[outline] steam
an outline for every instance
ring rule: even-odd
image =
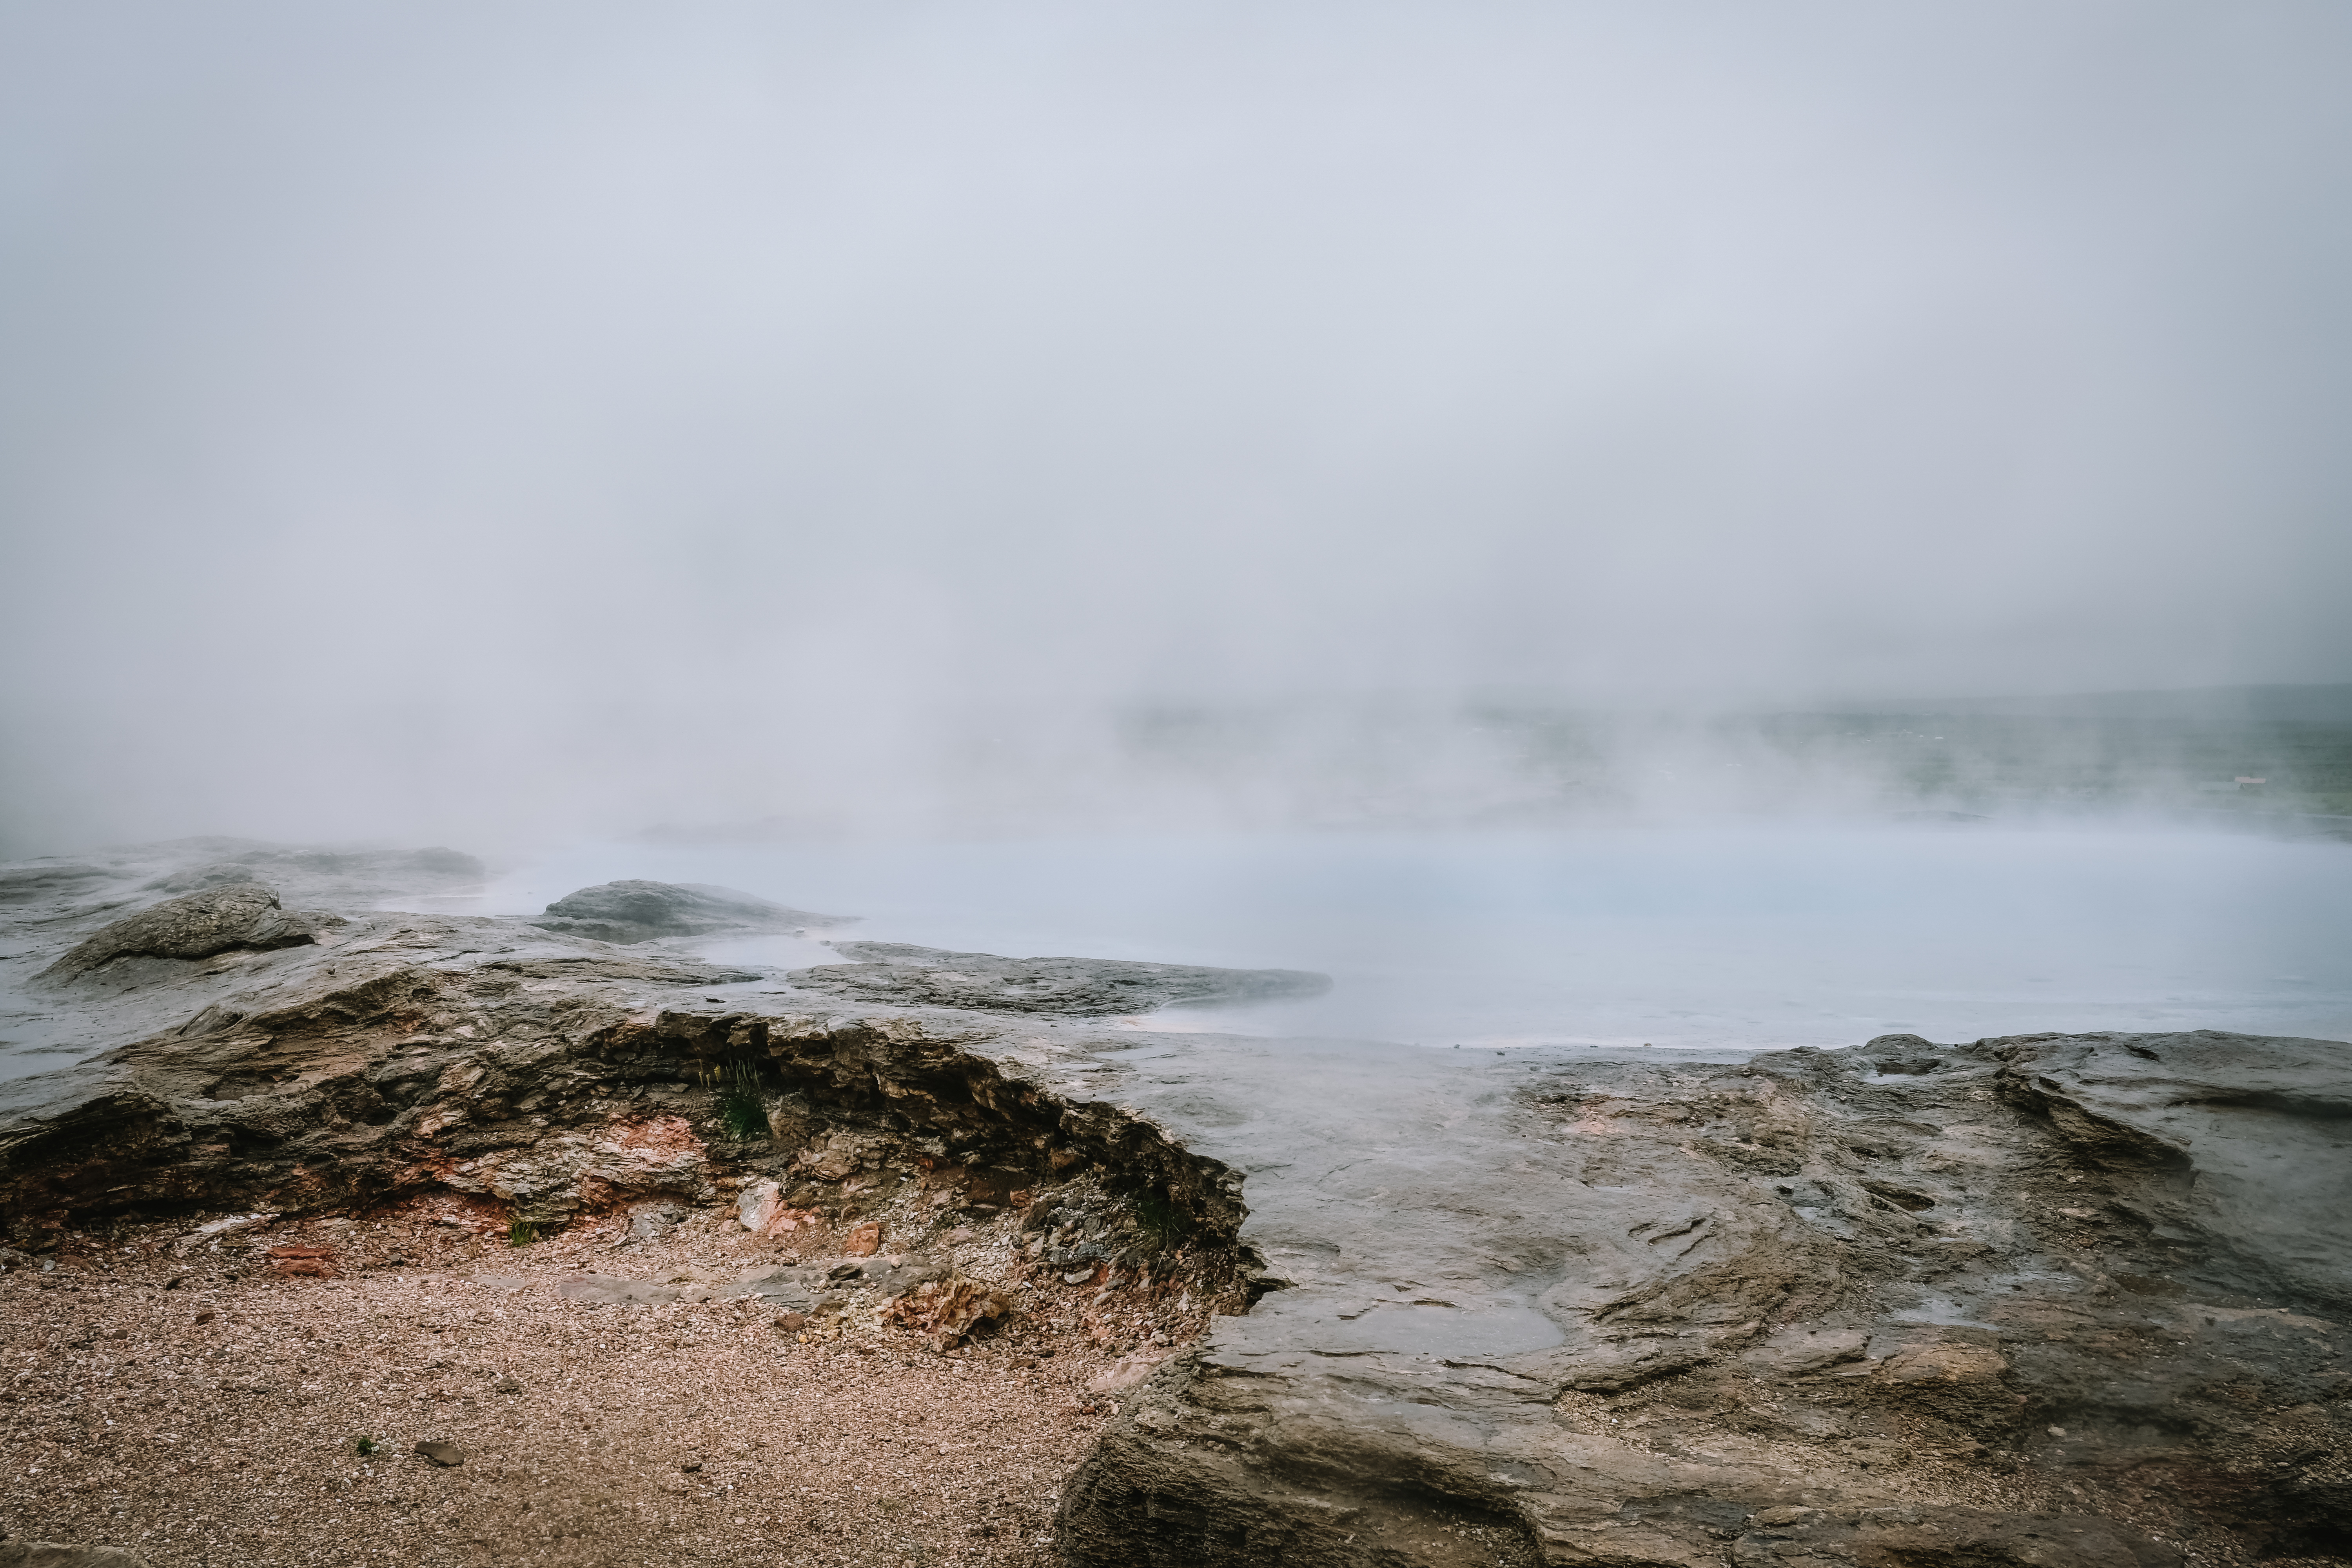
[[[10,584],[0,852],[196,831],[505,840],[596,832],[1114,821],[1477,820],[1686,804],[1878,807],[1889,775],[1851,744],[1784,745],[1751,717],[1911,697],[2352,679],[2344,444],[2347,16],[2339,6],[1375,6],[576,5],[454,8],[253,4],[16,6],[0,16],[0,572]]]

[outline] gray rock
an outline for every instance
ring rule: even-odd
[[[281,910],[278,893],[256,882],[240,882],[170,900],[105,926],[42,972],[44,978],[70,978],[126,956],[196,960],[239,949],[262,951],[316,942],[318,931],[339,917]]]
[[[1250,1171],[1248,1225],[1269,1291],[1248,1316],[1221,1320],[1184,1368],[1143,1388],[1066,1489],[1060,1540],[1068,1563],[1355,1564],[1370,1539],[1396,1563],[1453,1564],[1480,1531],[1504,1561],[1712,1565],[1766,1562],[2173,1564],[2176,1550],[2114,1520],[1984,1510],[1934,1479],[1974,1455],[2055,1481],[2134,1481],[2159,1470],[2189,1510],[2277,1556],[2317,1551],[2352,1522],[2352,1490],[2328,1457],[2352,1450],[2335,1360],[2352,1328],[2345,1304],[2344,1081],[2352,1045],[2205,1035],[2039,1037],[1934,1048],[1935,1073],[1885,1075],[1867,1053],[1785,1052],[1700,1068],[1520,1055],[1505,1060],[1192,1037],[1163,1051],[1129,1093],[1190,1147]],[[1790,1507],[1818,1510],[1768,1528],[1742,1521]]]
[[[856,917],[823,915],[788,908],[732,889],[703,884],[677,885],[632,879],[580,889],[547,906],[544,916],[531,922],[542,929],[607,942],[629,944],[670,938],[688,938],[732,931],[787,931],[827,928],[853,922]]]
[[[634,1205],[629,1212],[628,1233],[633,1237],[650,1238],[669,1234],[686,1216],[688,1211],[681,1205],[672,1203],[654,1203]]]
[[[753,1297],[793,1312],[807,1313],[835,1291],[870,1290],[877,1300],[892,1300],[927,1282],[948,1279],[953,1271],[944,1264],[919,1255],[887,1256],[782,1267],[747,1276],[727,1292],[730,1296]]]
[[[107,1546],[78,1546],[42,1542],[19,1542],[0,1543],[0,1568],[147,1568],[147,1560],[122,1549]]]
[[[2002,1088],[2020,1102],[2039,1110],[2072,1149],[2133,1186],[2126,1224],[2146,1225],[2156,1237],[2210,1237],[2235,1249],[2240,1266],[2273,1289],[2352,1310],[2352,1164],[2346,1131],[2352,1124],[2352,1048],[2337,1042],[2260,1038],[2212,1032],[2153,1036],[2107,1035],[2031,1037],[2002,1048]]]
[[[1066,957],[1019,959],[884,942],[844,942],[838,951],[859,963],[798,969],[787,977],[801,988],[866,1002],[1086,1017],[1136,1014],[1171,1005],[1210,1005],[1319,994],[1330,986],[1328,975],[1289,970],[1244,970]]]
[[[741,1279],[728,1294],[731,1296],[757,1298],[772,1306],[782,1308],[786,1316],[804,1315],[813,1310],[824,1287],[821,1271],[814,1279],[804,1269],[790,1268],[762,1271]]]

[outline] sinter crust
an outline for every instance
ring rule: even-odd
[[[1064,1490],[1063,1550],[1072,1563],[2170,1563],[2179,1530],[2223,1530],[2243,1549],[2284,1554],[2352,1525],[2342,1397],[2350,1046],[2224,1035],[2022,1037],[1948,1047],[1908,1037],[1704,1067],[1103,1030],[1082,1018],[1120,994],[1116,971],[1074,1007],[1017,1015],[1017,985],[1055,977],[922,950],[845,950],[859,975],[736,969],[503,921],[324,908],[299,947],[254,940],[281,908],[240,895],[212,905],[219,928],[183,944],[172,931],[50,976],[43,1006],[118,1043],[79,1067],[0,1087],[0,1184],[14,1240],[121,1205],[325,1206],[404,1188],[475,1190],[550,1223],[615,1193],[701,1197],[728,1154],[694,1130],[693,1071],[751,1056],[777,1076],[780,1140],[929,1136],[1011,1168],[1049,1144],[1151,1185],[1243,1247],[1263,1300],[1159,1373]],[[111,922],[119,943],[158,867],[22,868],[16,983]],[[939,1005],[845,1001],[877,969]],[[181,958],[228,931],[240,944]]]

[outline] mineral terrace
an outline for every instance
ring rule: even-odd
[[[579,891],[531,923],[451,914],[480,868],[452,851],[325,851],[207,839],[0,868],[0,1036],[55,1068],[0,1085],[5,1563],[908,1563],[2022,1568],[2352,1562],[2352,1045],[2212,1034],[2031,1036],[1944,1046],[1908,1037],[1718,1061],[1546,1049],[1498,1053],[1133,1031],[1122,1016],[1313,989],[1320,976],[839,943],[844,963],[787,973],[702,962],[704,937],[845,923],[720,889],[628,882]]]

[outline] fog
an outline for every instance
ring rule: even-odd
[[[1791,748],[1721,715],[1882,710],[1895,700],[2352,680],[2347,119],[2352,14],[2330,5],[729,5],[85,4],[0,5],[0,568],[8,583],[0,853],[194,833],[444,841],[516,855],[583,839],[1520,819],[1530,798],[1595,812],[1884,806],[1885,777],[1845,745]]]

